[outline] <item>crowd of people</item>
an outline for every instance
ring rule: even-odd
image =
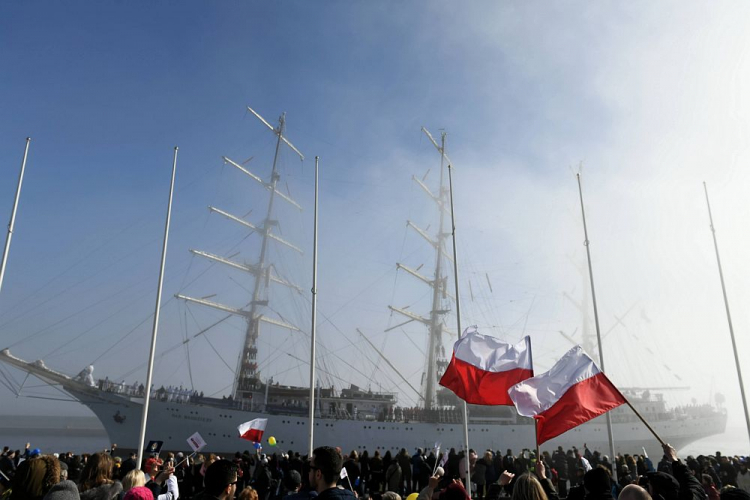
[[[450,450],[446,453],[417,449],[413,455],[402,449],[396,455],[353,451],[345,455],[339,448],[319,447],[310,458],[293,452],[266,455],[247,451],[223,458],[213,454],[166,453],[163,457],[152,455],[143,460],[140,469],[135,452],[120,457],[115,444],[108,450],[92,454],[55,453],[46,455],[28,444],[23,451],[4,448],[0,460],[0,499],[5,500],[175,500],[180,499],[309,500],[317,496],[320,500],[498,500],[502,498],[513,500],[657,500],[750,500],[750,473],[744,458],[719,454],[679,459],[673,447],[665,444],[663,457],[655,464],[645,455],[618,455],[614,461],[584,445],[583,449],[546,451],[539,457],[531,450],[501,452],[489,450],[481,453]],[[471,499],[464,487],[470,481]]]

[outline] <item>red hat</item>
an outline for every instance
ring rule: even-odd
[[[144,486],[136,487],[129,490],[124,496],[124,500],[154,500],[153,494],[150,489]]]

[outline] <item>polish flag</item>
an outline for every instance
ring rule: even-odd
[[[580,346],[576,346],[565,354],[549,371],[513,386],[508,392],[520,415],[536,418],[537,426],[537,444],[541,444],[567,431],[627,402],[625,398]]]
[[[263,418],[259,418],[242,424],[238,426],[239,437],[246,440],[258,443],[261,442],[263,434],[267,424],[268,419]]]
[[[508,395],[508,388],[533,376],[531,357],[530,338],[526,337],[517,344],[507,344],[494,337],[478,333],[476,325],[466,329],[463,335],[454,345],[454,351],[451,361],[439,383],[451,390],[460,398],[468,403],[482,405],[513,405],[512,401]]]

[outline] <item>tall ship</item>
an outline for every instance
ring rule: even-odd
[[[179,387],[144,387],[138,384],[94,378],[92,366],[74,376],[52,369],[43,360],[27,361],[16,356],[7,348],[0,352],[0,360],[57,388],[89,407],[103,425],[111,441],[122,448],[137,449],[140,421],[145,397],[151,397],[146,439],[161,440],[166,450],[188,450],[187,438],[198,431],[207,443],[207,452],[231,453],[248,448],[248,443],[238,439],[237,425],[256,418],[268,418],[267,433],[275,436],[279,449],[307,452],[311,403],[314,408],[314,444],[339,446],[342,450],[395,451],[405,448],[431,448],[436,441],[446,448],[463,449],[463,409],[455,394],[437,384],[448,364],[451,344],[459,337],[450,320],[455,300],[450,291],[453,283],[449,271],[452,257],[448,247],[450,206],[446,171],[449,160],[445,150],[445,133],[437,141],[426,129],[422,130],[440,155],[437,186],[429,187],[425,177],[411,177],[437,210],[437,227],[432,231],[408,220],[407,224],[432,253],[432,275],[400,261],[395,267],[426,287],[430,298],[430,310],[418,311],[393,305],[387,307],[402,320],[387,329],[391,330],[413,323],[422,325],[428,340],[419,388],[413,385],[367,337],[362,337],[415,395],[419,404],[405,404],[398,393],[360,387],[341,377],[344,386],[318,385],[310,402],[310,387],[301,379],[299,385],[285,385],[263,376],[259,354],[261,338],[283,331],[309,337],[309,333],[280,313],[273,291],[280,288],[299,298],[304,289],[280,272],[274,256],[278,249],[301,255],[302,249],[279,229],[283,226],[277,217],[279,204],[298,211],[303,209],[282,187],[278,161],[281,150],[287,148],[302,159],[303,155],[285,135],[285,116],[274,127],[249,106],[248,111],[275,134],[275,150],[269,173],[264,177],[251,171],[243,162],[225,156],[223,160],[235,173],[267,194],[261,219],[255,222],[216,206],[208,209],[259,239],[254,260],[247,262],[201,250],[190,250],[196,256],[252,277],[248,300],[244,306],[230,306],[207,297],[176,294],[179,300],[222,312],[222,318],[193,337],[204,335],[209,329],[235,316],[244,320],[244,338],[238,352],[230,396],[209,397],[196,390]],[[663,439],[679,449],[693,441],[726,431],[726,412],[707,404],[670,408],[660,392],[647,388],[631,388],[623,390],[635,407]],[[520,450],[534,447],[534,421],[517,415],[513,407],[468,406],[469,443],[473,449]],[[653,457],[662,454],[658,443],[630,409],[622,407],[611,412],[616,450],[623,453],[639,453],[645,448]],[[609,449],[605,417],[599,417],[544,444],[543,449],[584,447],[605,452]],[[591,336],[584,336],[584,348],[592,354]]]

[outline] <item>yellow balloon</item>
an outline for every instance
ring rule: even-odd
[[[268,438],[268,443],[270,446],[274,446],[276,445],[276,441],[275,437],[272,436]]]
[[[406,500],[416,500],[418,496],[418,493],[414,492],[416,493],[412,493],[406,497]]]

